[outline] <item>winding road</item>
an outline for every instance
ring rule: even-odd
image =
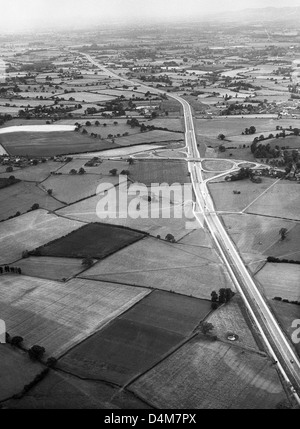
[[[196,218],[202,225],[206,224],[212,236],[216,246],[229,272],[237,290],[241,295],[269,353],[285,381],[287,387],[300,406],[300,399],[298,395],[300,391],[300,364],[299,359],[289,342],[260,292],[255,282],[248,271],[237,250],[227,233],[215,210],[214,204],[207,187],[206,182],[203,178],[202,160],[198,150],[191,107],[186,100],[175,94],[168,94],[168,96],[176,100],[182,105],[184,113],[186,134],[185,135],[188,156],[187,160],[191,179],[196,199],[194,210]],[[96,62],[91,56],[81,53],[89,61],[108,75],[125,81],[131,85],[138,85],[147,91],[164,92],[121,77]]]

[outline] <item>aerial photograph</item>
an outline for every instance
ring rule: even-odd
[[[200,423],[199,410],[276,409],[300,410],[300,0],[8,0],[0,0],[0,395],[0,410],[104,409],[102,422],[130,425]]]

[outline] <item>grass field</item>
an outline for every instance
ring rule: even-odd
[[[171,185],[175,183],[185,184],[186,183],[190,183],[190,179],[188,176],[188,170],[186,162],[177,161],[161,160],[163,161],[157,160],[150,161],[148,160],[139,160],[129,167],[130,174],[130,178],[147,186],[156,183],[162,184],[163,183],[167,183]]]
[[[44,163],[40,163],[37,165],[24,168],[13,171],[13,173],[9,173],[1,174],[1,177],[8,177],[14,175],[18,179],[25,181],[40,182],[44,180],[49,176],[51,172],[54,172],[61,167],[62,164],[52,161],[48,161]]]
[[[47,356],[57,356],[65,352],[73,346],[83,340],[98,329],[142,299],[149,292],[144,289],[78,279],[64,283],[30,277],[10,275],[12,276],[2,276],[0,280],[1,284],[0,310],[1,316],[6,322],[8,332],[13,336],[18,335],[23,336],[26,347],[38,344],[45,347]]]
[[[294,149],[299,149],[300,147],[300,137],[298,136],[288,136],[284,138],[275,139],[271,139],[266,141],[266,144],[270,144],[272,148],[278,145],[280,147],[284,147]],[[296,127],[296,124],[294,124],[294,127]]]
[[[289,222],[287,228],[288,226],[288,233],[284,241],[279,241],[273,246],[267,249],[266,254],[268,256],[280,257],[288,259],[300,261],[300,227],[299,223],[293,222]]]
[[[187,228],[187,222],[191,223],[194,219],[192,207],[192,202],[188,202],[184,207],[179,203],[173,203],[172,196],[163,198],[158,196],[159,188],[152,188],[152,199],[151,203],[147,203],[148,191],[146,196],[138,194],[139,189],[137,185],[131,188],[132,195],[128,195],[127,187],[122,186],[115,189],[116,194],[110,192],[108,196],[99,195],[60,210],[57,213],[69,218],[89,222],[99,222],[122,226],[150,233],[155,236],[159,235],[164,238],[170,233],[178,240],[182,238],[191,230]],[[120,206],[120,201],[125,199],[128,196],[128,205],[126,205],[130,211],[129,216],[127,210],[123,210]],[[104,178],[105,183],[111,184],[111,178]],[[140,202],[140,211],[135,210]],[[173,188],[179,191],[182,196],[180,187]],[[192,228],[196,228],[200,225],[196,223]],[[156,216],[151,218],[151,211]]]
[[[62,94],[62,96],[61,97],[68,101],[71,97],[75,99],[75,101],[81,102],[92,103],[104,102],[112,100],[116,98],[116,97],[109,95],[104,95],[95,93],[87,92],[73,92],[75,93]]]
[[[237,295],[227,304],[214,311],[206,320],[214,325],[214,330],[211,332],[218,337],[221,341],[231,342],[227,339],[228,333],[235,333],[239,337],[235,344],[240,346],[257,350],[259,349],[258,345],[245,318],[246,312],[242,299]]]
[[[55,210],[64,206],[63,204],[57,201],[46,193],[41,190],[38,186],[32,183],[20,182],[16,184],[0,190],[0,220],[4,220],[11,216],[15,215],[17,212],[24,213],[31,209],[32,206],[37,203],[42,208],[48,210]]]
[[[67,279],[74,276],[84,270],[84,268],[82,265],[82,259],[69,258],[49,257],[30,257],[17,262],[17,266],[22,269],[22,274],[27,276],[43,278],[53,280],[58,280]]]
[[[52,240],[54,240],[82,226],[82,223],[76,221],[58,217],[43,210],[36,210],[0,224],[0,243],[2,251],[0,257],[0,264],[4,264],[11,263],[22,257],[22,252],[26,250],[32,250]]]
[[[210,161],[204,161],[203,164],[203,168],[204,170],[220,172],[226,171],[232,168],[233,166],[233,164],[231,162],[219,160],[212,160],[214,161],[208,160]]]
[[[252,213],[267,216],[273,216],[288,219],[300,220],[300,193],[299,184],[295,182],[280,181],[247,209],[247,213]]]
[[[96,195],[97,188],[99,184],[103,182],[101,176],[96,176],[88,174],[83,175],[52,176],[44,182],[43,181],[42,187],[46,190],[52,189],[52,196],[62,202],[68,204]]]
[[[126,137],[122,137],[117,140],[117,144],[121,146],[128,146],[144,144],[158,143],[167,142],[171,142],[184,140],[184,133],[177,133],[165,131],[155,130],[150,132],[141,133]],[[0,139],[0,143],[2,143],[1,141]]]
[[[238,212],[243,210],[257,198],[276,181],[274,179],[262,178],[262,183],[258,184],[252,183],[249,179],[232,182],[209,183],[208,187],[214,202],[217,210],[222,211]],[[234,191],[240,192],[240,194],[234,194]],[[264,200],[264,196],[262,196],[262,200]]]
[[[212,249],[205,247],[192,248],[181,244],[169,244],[152,238],[148,238],[132,245],[128,248],[122,250],[97,264],[82,275],[86,278],[108,281],[125,282],[125,283],[175,292],[200,298],[209,299],[212,291],[224,287],[233,287],[215,251]]]
[[[64,119],[56,122],[59,124],[74,125],[76,121],[84,127],[89,133],[93,132],[99,135],[103,138],[107,138],[109,134],[116,135],[120,134],[122,136],[126,131],[130,135],[136,134],[140,133],[140,127],[132,128],[127,123],[127,119],[118,119],[120,118],[114,120],[110,119],[104,119],[102,118],[98,119],[101,125],[97,126],[95,124],[95,120],[89,119],[80,119],[76,120],[74,119]],[[87,120],[93,124],[90,126],[85,126]],[[114,125],[114,122],[117,122],[117,125]]]
[[[278,403],[286,398],[275,369],[269,360],[255,353],[247,352],[239,348],[220,342],[213,342],[198,336],[183,346],[169,357],[131,385],[129,389],[142,398],[147,398],[148,402],[157,408],[162,409],[264,409],[275,408]]]
[[[30,107],[28,108],[39,106],[47,106],[54,105],[54,100],[42,100],[34,98],[33,99],[27,98],[23,98],[25,99],[14,99],[6,100],[8,99],[2,100],[0,98],[0,109],[2,105],[5,106],[7,102],[12,107],[16,107],[20,109]]]
[[[12,156],[26,156],[26,155],[39,157],[48,156],[52,156],[64,154],[71,154],[83,152],[98,151],[117,148],[117,145],[104,141],[97,140],[79,133],[66,131],[64,132],[55,131],[51,132],[21,132],[2,134],[0,136],[0,143]]]
[[[272,300],[273,301],[269,301],[269,302],[280,324],[287,334],[289,338],[291,338],[295,330],[292,326],[293,321],[300,319],[300,306],[296,305]],[[294,344],[294,346],[299,356],[300,356],[300,343]],[[299,333],[296,337],[299,338]]]
[[[298,265],[279,263],[268,263],[260,270],[256,276],[256,278],[262,285],[266,295],[268,298],[272,299],[275,297],[280,297],[284,299],[288,299],[290,301],[300,301],[300,289],[299,285],[300,277],[300,266]]]
[[[8,344],[1,344],[0,349],[0,362],[1,360],[0,373],[1,384],[0,393],[0,402],[11,397],[15,394],[20,393],[25,385],[30,383],[44,368],[40,363],[30,361],[26,353],[14,348]]]
[[[113,226],[96,223],[85,225],[79,229],[70,233],[70,234],[44,246],[39,249],[42,256],[64,257],[79,258],[91,257],[101,259],[143,238],[145,236],[137,232]]]
[[[56,372],[51,372],[47,377],[20,400],[10,400],[4,404],[9,409],[102,409],[147,409],[151,408],[130,392],[123,390],[105,383],[81,380],[63,373]]]
[[[144,122],[146,126],[149,125],[154,125],[155,127],[166,128],[171,131],[180,131],[184,132],[185,130],[184,123],[182,119],[176,118],[158,118],[147,121]]]
[[[62,368],[77,375],[94,379],[112,381],[122,386],[133,377],[146,370],[161,359],[164,355],[169,352],[187,336],[188,336],[209,310],[209,303],[194,299],[161,292],[154,292],[124,314],[116,319],[101,331],[78,346],[61,359],[59,363]]]
[[[291,222],[275,218],[260,216],[246,215],[248,214],[238,215],[226,215],[221,216],[224,222],[228,232],[240,251],[243,253],[266,254],[268,257],[270,252],[266,251],[273,246],[279,246],[280,238],[279,232],[281,228],[285,228],[290,229],[291,225]]]
[[[253,155],[249,148],[241,148],[243,149],[237,148],[239,149],[228,149],[224,152],[219,152],[216,148],[215,150],[216,157],[220,159],[224,159],[233,160],[231,159],[242,160],[252,162],[255,160]]]
[[[272,133],[276,130],[276,126],[281,126],[285,128],[290,126],[297,127],[297,122],[292,119],[281,119],[279,120],[275,119],[253,118],[241,118],[243,117],[235,118],[229,118],[201,119],[196,119],[197,127],[201,132],[199,134],[214,138],[216,138],[221,133],[230,139],[230,137],[240,135],[243,139],[242,133],[247,128],[254,126],[259,134]]]

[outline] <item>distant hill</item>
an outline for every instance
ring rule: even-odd
[[[291,22],[300,21],[300,7],[284,7],[280,8],[272,7],[267,7],[265,8],[258,8],[252,9],[250,8],[242,10],[236,11],[229,11],[231,10],[217,14],[204,16],[202,20],[206,20],[210,21],[215,20],[226,22],[251,23],[256,22],[270,22],[274,21],[287,22],[287,21]]]

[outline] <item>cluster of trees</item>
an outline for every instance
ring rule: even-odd
[[[76,169],[71,169],[69,173],[71,175],[77,175],[75,174],[83,175],[87,172],[85,170],[82,166],[78,171],[78,173]]]
[[[219,305],[224,304],[229,302],[235,294],[230,288],[221,288],[218,293],[215,291],[212,292],[211,295],[212,309],[217,309]]]
[[[0,117],[0,126],[5,124],[8,121],[12,120],[12,116],[9,114],[1,114]]]
[[[7,332],[6,334],[6,343],[11,345],[12,346],[16,347],[28,352],[28,354],[31,360],[36,361],[41,361],[46,351],[45,348],[38,345],[34,345],[30,348],[29,349],[25,349],[23,345],[24,341],[24,338],[20,336],[16,336],[12,337]],[[55,358],[51,357],[47,359],[46,364],[49,367],[54,367],[57,361]]]
[[[8,178],[1,178],[0,181],[0,189],[7,187],[20,182],[21,181],[20,179],[16,179],[15,176],[11,176]]]
[[[128,170],[122,170],[120,173],[120,175],[125,175],[129,176],[130,175],[130,171]],[[118,170],[117,169],[113,169],[109,172],[112,176],[116,176],[118,172]]]
[[[292,304],[299,305],[300,305],[300,301],[291,301],[287,299],[284,299],[280,297],[274,297],[273,300],[278,301],[279,301]]]
[[[243,180],[248,178],[252,179],[254,176],[254,171],[247,167],[246,168],[242,167],[236,174],[229,176],[225,177],[225,180],[228,181],[234,181]]]
[[[277,144],[273,149],[270,144],[264,145],[266,144],[260,144],[257,142],[264,140],[264,138],[260,138],[258,139],[256,138],[253,142],[250,147],[251,148],[251,152],[253,153],[255,158],[269,158],[267,159],[274,158],[278,158],[282,152]]]
[[[300,261],[290,260],[283,258],[278,258],[271,256],[270,255],[267,259],[267,262],[272,263],[281,263],[296,264],[300,265]]]
[[[2,274],[9,273],[22,274],[22,272],[21,268],[5,266],[4,267],[0,267],[0,275]]]
[[[173,84],[169,76],[167,75],[161,75],[157,76],[149,75],[143,75],[138,78],[144,82],[158,82],[166,84],[168,86],[172,86]]]
[[[98,164],[101,164],[102,162],[103,161],[98,158],[100,157],[94,157],[85,164],[86,167],[93,167]]]
[[[85,268],[90,268],[94,263],[94,261],[92,257],[89,256],[87,257],[82,260],[82,266]]]
[[[249,128],[245,128],[245,131],[241,133],[243,134],[241,135],[252,135],[256,133],[256,129],[255,126],[250,126]]]

